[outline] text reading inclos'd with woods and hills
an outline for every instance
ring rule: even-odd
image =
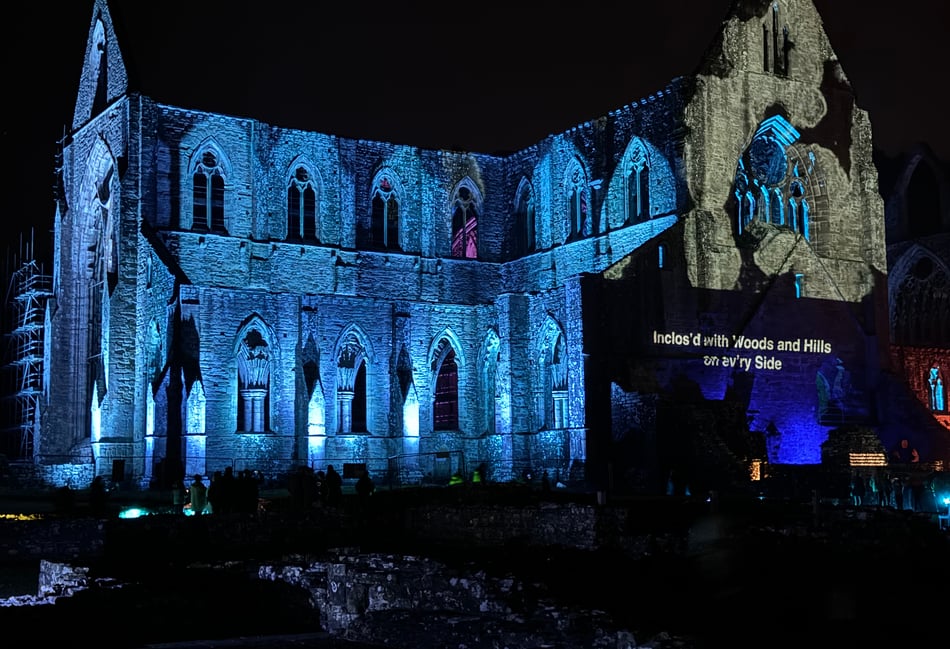
[[[760,369],[777,371],[782,369],[782,360],[772,355],[759,354],[745,355],[754,352],[791,352],[821,354],[829,354],[832,348],[830,343],[819,338],[774,339],[767,337],[750,337],[740,334],[704,334],[699,332],[687,333],[653,331],[653,343],[659,345],[675,346],[721,350],[731,350],[727,353],[707,353],[702,357],[706,366],[737,368],[741,370]]]

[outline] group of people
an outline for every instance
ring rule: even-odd
[[[310,466],[300,466],[291,474],[288,485],[293,508],[299,510],[305,510],[317,507],[338,507],[342,504],[343,494],[343,478],[333,465],[328,464],[326,471],[322,470],[314,471]]]
[[[874,470],[866,476],[857,470],[852,472],[850,484],[850,498],[852,506],[865,506],[892,507],[899,510],[921,511],[927,487],[924,477],[920,472],[912,472],[906,476],[899,474],[891,475],[885,471]]]
[[[172,486],[172,505],[175,513],[183,514],[187,506],[195,516],[211,513],[222,514],[239,513],[256,513],[259,505],[260,479],[250,468],[235,473],[232,467],[228,466],[223,470],[217,470],[212,474],[210,482],[206,485],[202,474],[195,474],[186,488],[184,481],[176,481]]]

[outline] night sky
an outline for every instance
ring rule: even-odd
[[[126,56],[153,73],[142,82],[143,91],[168,104],[260,119],[273,124],[371,140],[490,153],[517,150],[664,88],[673,78],[694,72],[727,11],[731,0],[683,0],[679,2],[631,3],[638,13],[620,19],[615,5],[585,3],[539,13],[512,5],[501,12],[462,3],[445,15],[391,4],[361,3],[330,10],[322,3],[240,1],[119,0],[127,35],[137,35]],[[861,0],[816,0],[832,44],[854,88],[859,105],[870,113],[877,148],[895,157],[925,141],[941,157],[950,161],[950,117],[944,97],[950,59],[950,4],[943,0],[903,0],[898,3],[871,3]],[[9,15],[4,43],[8,91],[3,106],[4,196],[13,233],[35,226],[36,256],[42,258],[50,243],[53,218],[52,173],[56,143],[71,122],[93,1],[72,0],[62,4],[18,3],[5,10]],[[22,259],[17,234],[11,234],[7,248]]]

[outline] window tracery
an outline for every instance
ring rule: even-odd
[[[939,366],[935,365],[930,368],[927,382],[929,390],[930,409],[935,412],[942,412],[947,410],[944,382]]]
[[[196,231],[226,234],[224,206],[225,192],[225,175],[218,156],[212,149],[205,149],[193,167],[192,175],[193,183],[193,221],[192,228]]]
[[[314,242],[319,241],[317,221],[318,187],[310,171],[305,166],[301,165],[296,167],[288,182],[287,195],[287,239],[293,241],[301,241]]]
[[[569,376],[566,349],[566,338],[560,326],[554,319],[549,317],[542,329],[537,363],[540,373],[541,399],[539,405],[541,416],[541,429],[560,429],[569,427],[568,391],[569,385]]]
[[[337,398],[338,416],[337,431],[341,434],[348,434],[356,432],[368,432],[368,413],[369,409],[367,387],[367,352],[363,343],[354,331],[350,331],[343,338],[337,354]]]
[[[517,191],[514,211],[515,215],[514,250],[516,254],[526,254],[534,251],[536,246],[535,237],[535,207],[533,189],[529,182],[523,178]]]
[[[456,187],[452,201],[452,238],[451,253],[453,257],[472,259],[477,258],[477,227],[478,219],[481,208],[481,198],[480,193],[470,179],[465,178]]]
[[[625,167],[624,180],[626,189],[625,194],[626,224],[632,224],[640,223],[650,218],[650,168],[646,151],[641,142],[637,142],[628,154]]]
[[[261,330],[252,326],[240,340],[238,347],[237,363],[238,383],[238,430],[253,433],[265,432],[269,428],[268,415],[270,404],[270,388],[271,354],[270,347]]]
[[[768,225],[788,229],[800,234],[807,240],[811,238],[809,193],[815,169],[815,156],[811,150],[804,159],[795,146],[800,134],[783,117],[773,116],[763,122],[737,165],[733,194],[736,210],[737,232],[739,236],[761,236],[763,226]]]
[[[378,248],[400,250],[399,239],[399,195],[394,177],[387,173],[381,173],[373,184],[372,196],[370,246]]]
[[[589,210],[589,190],[586,177],[579,164],[575,161],[567,179],[567,188],[569,219],[569,226],[568,241],[592,235],[592,231]]]

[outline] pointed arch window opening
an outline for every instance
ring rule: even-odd
[[[107,45],[105,39],[105,29],[101,20],[97,20],[93,37],[94,42],[93,55],[95,59],[93,63],[97,70],[95,92],[91,111],[91,115],[96,116],[105,109],[108,99],[108,68]]]
[[[307,411],[307,432],[308,436],[322,436],[326,434],[326,406],[324,398],[322,385],[318,380],[313,387],[308,400]]]
[[[533,196],[530,188],[525,187],[519,195],[515,211],[516,230],[515,234],[516,240],[514,248],[518,253],[523,254],[534,252],[536,247],[535,238],[535,210]]]
[[[391,180],[384,175],[374,188],[371,210],[371,245],[378,248],[399,250],[399,203]]]
[[[118,247],[115,240],[118,232],[111,210],[113,200],[112,189],[114,167],[110,162],[96,183],[91,198],[91,209],[95,215],[94,224],[95,232],[93,241],[89,248],[87,298],[85,307],[87,368],[87,389],[93,402],[97,404],[108,388],[109,338],[108,324],[110,319],[110,295],[117,282],[118,264]],[[90,427],[84,429],[84,435],[87,439],[95,434],[96,423],[90,420]]]
[[[485,433],[490,436],[496,432],[496,421],[498,406],[498,385],[497,381],[499,353],[499,341],[495,332],[486,340],[485,353],[482,364],[482,387],[481,391],[482,411],[484,419]]]
[[[303,167],[298,167],[289,181],[287,201],[288,219],[287,240],[315,242],[319,241],[317,223],[317,190],[308,170]]]
[[[947,412],[947,406],[944,382],[939,366],[934,366],[930,368],[927,381],[929,392],[929,403],[930,409],[934,412]]]
[[[477,238],[478,208],[477,199],[469,187],[462,185],[457,189],[453,204],[452,227],[452,241],[451,252],[453,257],[471,259],[477,258]]]
[[[564,354],[564,340],[563,334],[558,337],[552,353],[550,367],[552,418],[551,424],[554,429],[560,429],[568,427],[568,375],[566,358]]]
[[[206,151],[202,156],[200,161],[195,167],[193,174],[193,230],[203,232],[226,234],[224,204],[225,183],[216,155],[211,151]]]
[[[625,179],[627,187],[627,224],[641,223],[650,219],[649,175],[650,171],[646,161],[645,154],[638,149],[632,157],[628,173]]]
[[[262,433],[269,431],[270,392],[271,388],[270,379],[271,360],[269,346],[261,332],[257,328],[249,330],[239,344],[237,381],[238,385],[238,431],[252,433]]]
[[[572,188],[569,199],[570,201],[570,219],[571,223],[570,234],[571,239],[581,238],[590,235],[590,222],[588,213],[589,209],[587,190],[578,186]]]
[[[542,389],[538,406],[541,414],[541,421],[540,430],[549,430],[567,428],[569,424],[568,393],[568,377],[567,362],[564,353],[564,334],[559,329],[549,332],[546,338],[547,342],[539,351],[538,367],[540,371],[540,382]]]
[[[815,155],[810,151],[807,160],[790,158],[790,152],[794,157],[794,151],[788,147],[798,139],[798,132],[781,117],[775,116],[762,123],[756,136],[739,161],[734,184],[737,234],[742,235],[752,222],[757,222],[787,228],[803,236],[806,240],[810,240],[809,205],[807,198],[807,189],[815,164]]]
[[[450,346],[440,361],[436,377],[436,381],[433,405],[433,428],[438,431],[459,430],[458,393],[458,368],[455,359],[455,352]]]
[[[337,396],[337,432],[341,434],[362,433],[368,432],[367,366],[365,352],[357,341],[353,340],[346,343],[341,349],[337,362],[338,383]]]
[[[794,278],[794,291],[796,299],[800,299],[804,297],[805,285],[805,275],[802,273],[795,273]]]
[[[763,68],[764,72],[787,77],[790,67],[789,54],[792,47],[790,39],[790,31],[788,25],[784,25],[780,31],[779,7],[777,3],[772,3],[771,20],[766,20],[762,25],[763,47]]]

